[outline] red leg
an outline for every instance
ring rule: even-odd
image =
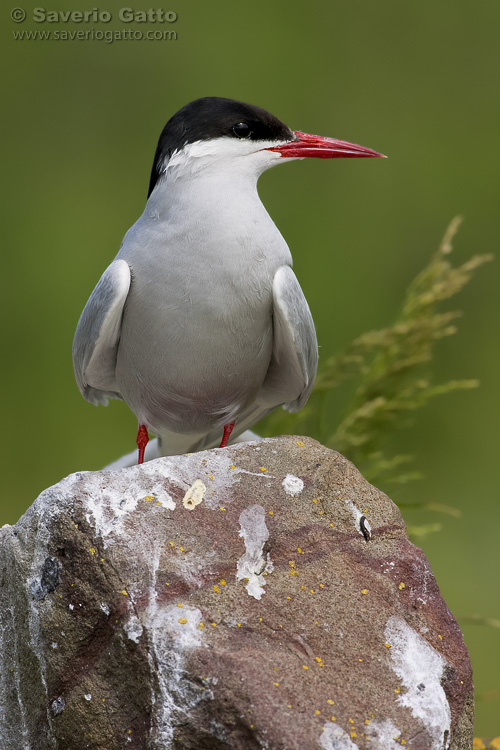
[[[139,452],[138,460],[138,464],[143,464],[144,460],[145,449],[148,442],[149,442],[149,438],[147,429],[145,425],[141,424],[139,427],[136,442],[138,446]]]
[[[225,425],[224,426],[224,431],[222,440],[219,447],[226,447],[228,442],[228,440],[235,425],[234,421],[233,421]]]

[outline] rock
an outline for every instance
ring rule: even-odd
[[[409,542],[400,512],[389,498],[369,484],[346,459],[307,438],[284,437],[152,461],[141,466],[117,471],[76,473],[43,493],[15,526],[0,530],[0,615],[1,619],[0,746],[3,750],[158,749],[201,750],[349,750],[410,748],[414,750],[464,750],[472,747],[473,691],[470,662],[459,627],[444,602],[424,554]]]

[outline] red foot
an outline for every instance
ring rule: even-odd
[[[138,460],[138,464],[143,464],[144,460],[145,449],[149,440],[148,432],[146,426],[141,424],[139,427],[137,436],[136,441],[139,451]]]
[[[224,426],[224,431],[222,440],[219,447],[226,447],[228,442],[228,440],[235,425],[234,421],[233,421],[225,425]]]

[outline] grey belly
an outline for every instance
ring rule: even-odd
[[[272,349],[272,310],[271,285],[263,283],[251,296],[243,297],[238,290],[208,283],[199,291],[180,286],[174,290],[170,282],[168,299],[160,283],[150,278],[145,284],[135,280],[125,308],[118,354],[116,377],[120,393],[139,420],[155,431],[166,429],[178,432],[204,432],[232,421],[256,397],[268,370]]]

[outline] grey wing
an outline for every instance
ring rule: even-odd
[[[83,311],[78,323],[73,343],[73,366],[78,387],[86,400],[96,405],[100,403],[106,405],[108,398],[121,398],[115,380],[116,361],[124,306],[130,287],[131,275],[128,263],[120,259],[113,262],[105,271],[91,295]]]
[[[276,272],[273,283],[273,351],[270,366],[264,383],[262,396],[269,405],[284,404],[284,408],[291,412],[296,412],[304,406],[311,392],[316,375],[318,360],[318,348],[314,324],[308,305],[298,281],[292,269],[288,266],[282,266]]]

